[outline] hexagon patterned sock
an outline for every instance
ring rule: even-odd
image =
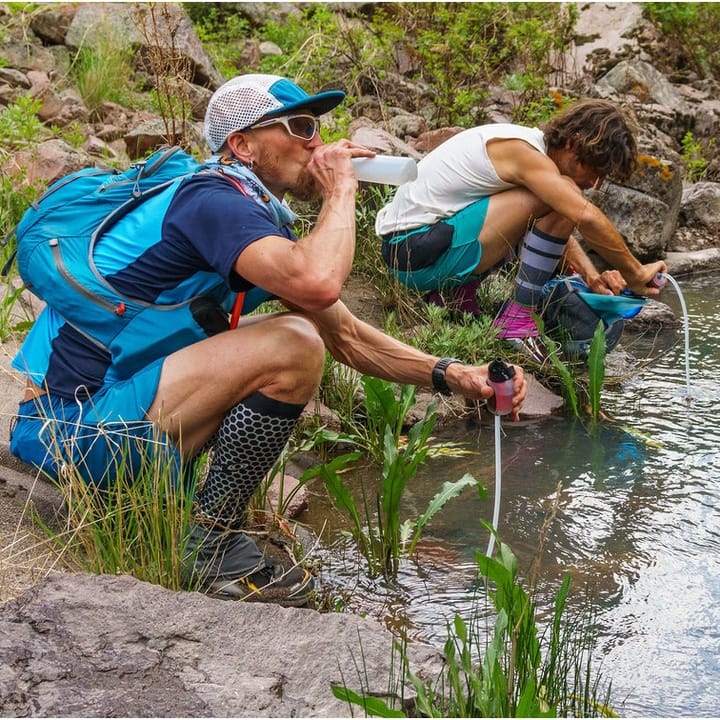
[[[253,494],[282,452],[302,412],[304,405],[286,403],[269,398],[261,393],[256,392],[235,406],[227,413],[212,442],[214,449],[206,477],[196,493],[196,504],[202,515],[227,529],[237,530],[242,526],[246,509]]]

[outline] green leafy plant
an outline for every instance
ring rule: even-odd
[[[477,554],[478,568],[496,612],[494,625],[489,635],[483,631],[479,618],[474,618],[468,623],[457,615],[448,626],[448,637],[443,648],[444,666],[441,676],[434,682],[423,681],[410,670],[406,645],[394,644],[394,652],[400,655],[400,666],[405,671],[398,685],[410,683],[415,691],[414,717],[618,717],[609,704],[610,687],[603,691],[599,677],[593,677],[591,662],[593,645],[591,612],[576,620],[564,623],[570,586],[570,576],[566,576],[556,594],[550,636],[544,650],[533,601],[518,576],[517,560],[508,546],[500,541],[497,559]],[[409,717],[406,713],[367,693],[350,690],[346,684],[336,684],[331,687],[335,697],[361,708],[368,714],[383,717]],[[387,694],[404,699],[402,691]]]
[[[164,122],[166,140],[169,145],[180,145],[190,150],[190,143],[186,136],[189,125],[191,102],[189,94],[193,74],[190,61],[179,49],[177,37],[181,27],[182,16],[173,10],[169,4],[159,3],[150,3],[145,6],[138,4],[135,11],[137,16],[136,23],[144,35],[146,46],[145,63],[153,78],[153,94],[158,111]]]
[[[97,117],[101,105],[108,100],[126,105],[132,105],[132,94],[129,79],[133,77],[132,52],[124,39],[117,30],[108,26],[95,29],[96,44],[92,47],[85,46],[80,48],[73,59],[70,68],[70,72],[80,94],[92,117]]]
[[[472,363],[486,362],[488,358],[506,354],[501,343],[497,338],[497,332],[492,325],[494,315],[490,313],[478,318],[468,314],[458,317],[446,309],[425,303],[421,310],[421,322],[412,336],[408,338],[409,342],[419,348],[434,355],[448,357],[457,357]]]
[[[574,417],[579,417],[579,406],[576,382],[570,368],[565,364],[561,358],[561,347],[559,343],[545,333],[545,329],[544,322],[540,316],[534,314],[533,317],[538,327],[543,342],[548,351],[548,359],[550,364],[555,371],[560,382],[566,406]]]
[[[446,483],[430,502],[427,509],[416,519],[401,521],[401,505],[406,484],[416,475],[419,466],[428,458],[441,453],[452,454],[463,452],[451,443],[430,445],[430,437],[437,418],[434,405],[429,405],[423,418],[412,426],[407,435],[402,435],[407,415],[414,404],[415,386],[401,386],[399,399],[395,394],[395,385],[377,378],[363,377],[367,430],[356,435],[348,433],[348,440],[361,450],[341,455],[306,472],[301,479],[303,483],[318,475],[324,479],[329,495],[337,507],[347,515],[351,524],[351,533],[361,555],[366,559],[370,577],[381,575],[391,580],[397,576],[401,556],[411,555],[427,523],[450,500],[469,487],[478,484],[469,474],[454,483]],[[356,501],[355,495],[343,478],[343,471],[362,457],[363,452],[377,459],[382,465],[380,490],[369,491],[360,483],[360,507]]]
[[[600,398],[605,376],[606,338],[603,322],[599,322],[594,333],[590,346],[588,354],[588,392],[590,404],[590,410],[591,418],[596,421],[600,413]]]
[[[151,442],[138,471],[134,473],[129,465],[127,448],[120,450],[117,461],[116,480],[108,490],[86,483],[72,464],[65,464],[65,473],[57,486],[63,497],[68,516],[62,529],[52,528],[36,516],[35,520],[44,531],[60,562],[73,570],[102,574],[125,574],[175,590],[182,589],[187,580],[182,574],[188,557],[188,536],[192,513],[192,500],[194,492],[194,477],[189,475],[187,483],[179,482],[176,474],[172,448],[157,437],[157,442]],[[58,458],[63,455],[58,448]]]
[[[704,77],[713,78],[720,69],[720,8],[716,3],[657,2],[643,3],[643,13],[659,26],[663,43],[663,54],[657,58],[658,62],[664,63],[674,72],[687,68],[693,69]]]
[[[709,162],[706,156],[707,151],[713,149],[715,145],[715,138],[711,138],[707,145],[707,149],[701,141],[696,140],[692,132],[688,130],[681,140],[682,155],[685,165],[685,171],[684,178],[689,182],[696,182],[702,180],[706,177],[706,173]]]
[[[20,96],[0,112],[0,136],[4,145],[20,147],[36,144],[43,133],[43,126],[37,116],[42,104],[41,100],[27,96]]]

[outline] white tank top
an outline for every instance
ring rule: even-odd
[[[394,199],[379,212],[376,218],[375,229],[379,236],[433,224],[440,220],[451,216],[478,199],[515,187],[499,178],[487,153],[487,142],[493,139],[518,139],[523,140],[542,153],[547,154],[542,130],[508,123],[497,123],[484,125],[462,131],[441,144],[418,163],[418,175],[416,180],[398,187]]]

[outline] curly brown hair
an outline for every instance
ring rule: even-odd
[[[586,99],[574,103],[554,117],[543,126],[544,134],[548,149],[569,147],[576,153],[579,161],[602,176],[621,182],[628,179],[635,166],[637,157],[637,145],[628,120],[619,108],[609,101],[601,99]]]

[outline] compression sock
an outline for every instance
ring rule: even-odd
[[[283,403],[256,392],[231,409],[225,417],[212,442],[214,447],[206,476],[196,493],[195,499],[201,522],[192,529],[189,548],[194,554],[194,574],[204,577],[235,576],[247,573],[264,566],[262,555],[253,541],[240,531],[250,499],[284,449],[305,405]]]
[[[565,249],[567,238],[554,237],[535,228],[529,231],[525,237],[520,255],[520,263],[512,296],[504,306],[500,314],[494,321],[494,325],[499,328],[498,337],[505,339],[528,337],[537,337],[539,333],[531,314],[536,312],[542,298],[542,288],[554,273]]]

